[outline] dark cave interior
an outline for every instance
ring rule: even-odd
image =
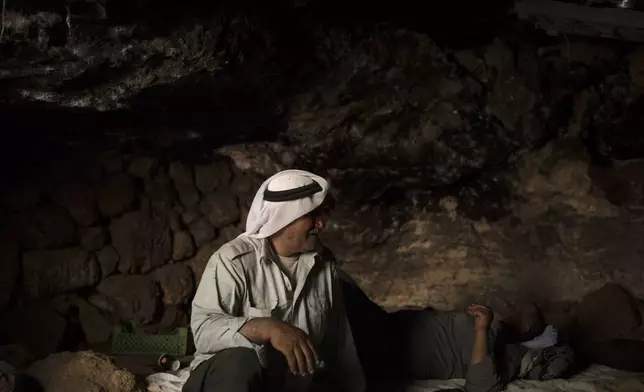
[[[106,341],[114,324],[127,323],[155,331],[187,325],[192,297],[210,255],[242,231],[251,201],[260,182],[280,169],[301,168],[330,178],[339,204],[324,238],[371,299],[388,310],[415,307],[458,308],[475,299],[531,297],[561,330],[599,335],[587,352],[611,356],[614,346],[600,346],[618,338],[641,342],[644,289],[644,131],[644,40],[610,38],[581,14],[561,18],[557,35],[516,14],[516,0],[375,3],[362,0],[205,1],[133,0],[4,0],[0,24],[0,174],[2,181],[0,212],[0,257],[8,272],[0,277],[0,359],[27,368],[43,383],[38,361],[60,351],[94,348]],[[641,18],[630,37],[644,29],[641,2],[542,0],[546,3],[564,3]],[[99,377],[82,371],[88,358],[48,363],[51,368],[74,362],[78,378]],[[641,363],[624,364],[613,357],[607,365],[643,367]],[[28,325],[44,324],[48,339]],[[45,390],[66,390],[61,380]],[[104,387],[111,392],[130,392],[129,388]],[[610,31],[620,35],[619,18]],[[101,361],[104,373],[114,369]]]

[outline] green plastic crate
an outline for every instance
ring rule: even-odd
[[[178,328],[169,334],[148,334],[140,330],[127,331],[124,327],[118,326],[114,328],[112,335],[112,352],[115,354],[157,355],[165,353],[176,356],[185,356],[187,351],[188,333],[188,329],[184,327]]]

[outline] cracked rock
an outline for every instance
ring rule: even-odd
[[[25,290],[30,297],[40,298],[71,291],[96,284],[100,278],[100,269],[94,257],[88,252],[79,248],[67,248],[54,250],[36,250],[26,252],[22,258]]]

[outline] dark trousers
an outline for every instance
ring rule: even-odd
[[[415,355],[418,346],[424,346],[428,336],[426,332],[424,320],[432,309],[412,309],[387,312],[369,298],[353,279],[344,273],[340,273],[343,295],[357,353],[368,382],[404,382],[415,378],[427,367],[422,358]]]
[[[228,349],[219,353],[212,358],[200,364],[190,375],[182,390],[184,392],[263,392],[268,391],[265,374],[261,366],[254,350],[240,347]]]

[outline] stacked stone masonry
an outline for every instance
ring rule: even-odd
[[[209,163],[195,165],[182,162],[163,162],[147,157],[127,157],[111,153],[89,162],[67,162],[66,171],[56,167],[38,179],[30,178],[28,183],[13,186],[2,196],[4,221],[0,245],[3,268],[0,280],[0,313],[13,323],[1,323],[0,334],[2,341],[22,344],[41,356],[57,351],[64,342],[65,331],[78,322],[84,336],[80,340],[89,344],[107,341],[113,324],[125,323],[151,330],[167,329],[187,323],[190,302],[207,261],[217,248],[240,233],[251,194],[239,193],[239,182],[247,183],[251,179],[231,165],[231,161],[224,157],[215,158]],[[48,339],[33,339],[33,328],[46,331]],[[260,184],[248,184],[241,187],[249,190]]]

